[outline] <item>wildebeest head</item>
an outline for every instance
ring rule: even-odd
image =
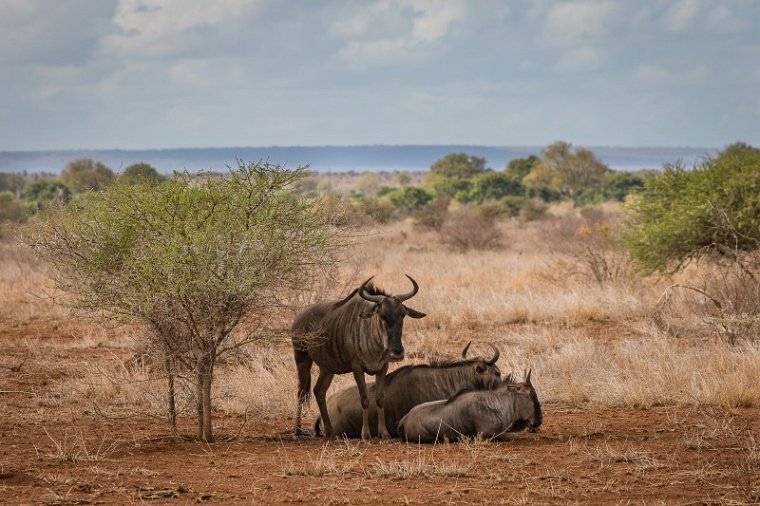
[[[414,296],[418,291],[419,287],[415,280],[408,275],[406,275],[412,283],[413,289],[408,293],[397,295],[386,295],[369,293],[367,287],[372,278],[364,282],[359,289],[358,293],[364,300],[374,303],[370,309],[361,313],[360,318],[367,319],[376,314],[384,324],[387,335],[387,351],[390,361],[400,361],[404,359],[404,347],[401,339],[402,335],[404,317],[408,316],[418,319],[427,315],[408,307],[402,303]]]
[[[515,431],[519,431],[527,427],[530,432],[535,432],[542,423],[542,416],[541,407],[535,390],[530,380],[531,375],[531,371],[529,370],[524,381],[520,383],[514,383],[508,387],[514,391],[514,410],[516,418],[514,423],[510,430]]]
[[[490,359],[480,358],[473,360],[471,364],[473,369],[473,376],[479,388],[486,389],[491,389],[496,387],[501,381],[501,373],[496,363],[500,356],[500,352],[497,347],[490,343],[494,353]],[[461,357],[464,362],[467,358],[467,353],[471,343],[469,341],[462,351]]]

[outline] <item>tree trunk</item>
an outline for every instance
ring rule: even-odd
[[[200,362],[197,377],[197,397],[198,401],[197,405],[198,423],[198,437],[201,441],[208,442],[213,442],[211,407],[211,392],[213,373],[213,357],[206,357]]]
[[[177,416],[176,410],[175,381],[171,359],[167,357],[165,360],[165,368],[167,373],[168,381],[167,401],[168,403],[168,420],[171,433],[176,436],[177,434],[176,420]]]

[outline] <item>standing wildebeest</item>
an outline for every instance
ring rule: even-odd
[[[388,374],[385,378],[385,398],[384,409],[386,426],[393,437],[398,437],[397,427],[400,420],[416,405],[431,401],[448,398],[464,388],[482,385],[490,389],[501,383],[500,371],[495,364],[499,357],[499,350],[491,344],[494,352],[492,359],[485,359],[481,357],[466,358],[469,342],[463,350],[460,359],[441,361],[434,361],[430,364],[421,364],[404,366]],[[354,438],[360,437],[363,423],[362,408],[358,390],[353,387],[347,387],[327,399],[327,408],[335,435],[343,435]],[[378,435],[378,423],[377,412],[374,408],[375,388],[374,382],[366,385],[370,402],[369,421],[372,436]],[[320,418],[317,418],[314,427],[316,435],[320,434]]]
[[[399,423],[399,432],[405,436],[407,441],[427,443],[446,440],[456,441],[465,436],[481,435],[488,438],[501,438],[505,433],[520,431],[527,427],[533,432],[542,424],[541,408],[535,390],[531,384],[529,371],[524,383],[504,383],[492,390],[464,390],[445,400],[424,403],[413,408]]]
[[[296,435],[303,434],[301,427],[302,405],[308,398],[311,380],[311,366],[314,361],[320,369],[314,392],[327,437],[335,436],[328,413],[325,396],[334,375],[352,372],[360,394],[362,410],[362,439],[369,440],[371,436],[368,419],[369,400],[364,377],[365,373],[376,376],[376,405],[380,420],[379,435],[386,440],[390,435],[384,423],[384,393],[385,377],[389,363],[404,360],[404,348],[401,340],[404,317],[423,318],[425,314],[405,306],[402,302],[417,294],[419,287],[415,280],[407,275],[413,286],[412,292],[395,296],[387,294],[370,284],[372,277],[342,300],[317,303],[309,307],[297,316],[292,326],[294,356],[298,371],[298,404],[295,423]]]

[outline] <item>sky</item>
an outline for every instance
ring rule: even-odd
[[[720,147],[739,140],[760,146],[760,0],[581,0],[577,1],[415,0],[0,0],[0,151],[71,149],[152,149],[186,147],[367,145],[388,144],[457,144],[511,146],[545,146],[560,139],[578,146],[673,146]]]

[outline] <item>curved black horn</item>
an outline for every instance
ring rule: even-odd
[[[463,349],[461,354],[461,358],[466,360],[466,356],[469,348],[471,344],[471,340]]]
[[[529,369],[526,376],[525,383],[530,386],[531,384],[530,380],[531,374],[532,369]]]
[[[380,303],[383,299],[383,295],[373,295],[365,293],[366,285],[374,278],[374,274],[364,282],[359,288],[358,293],[360,297],[368,301],[376,303]]]
[[[396,297],[402,302],[414,296],[418,291],[419,287],[417,283],[412,277],[407,274],[405,274],[408,279],[412,282],[413,286],[413,287],[412,291],[405,294],[399,295]]]
[[[488,365],[494,365],[500,356],[500,352],[498,348],[494,345],[491,343],[489,343],[493,350],[494,350],[494,354],[492,358],[485,363]]]

